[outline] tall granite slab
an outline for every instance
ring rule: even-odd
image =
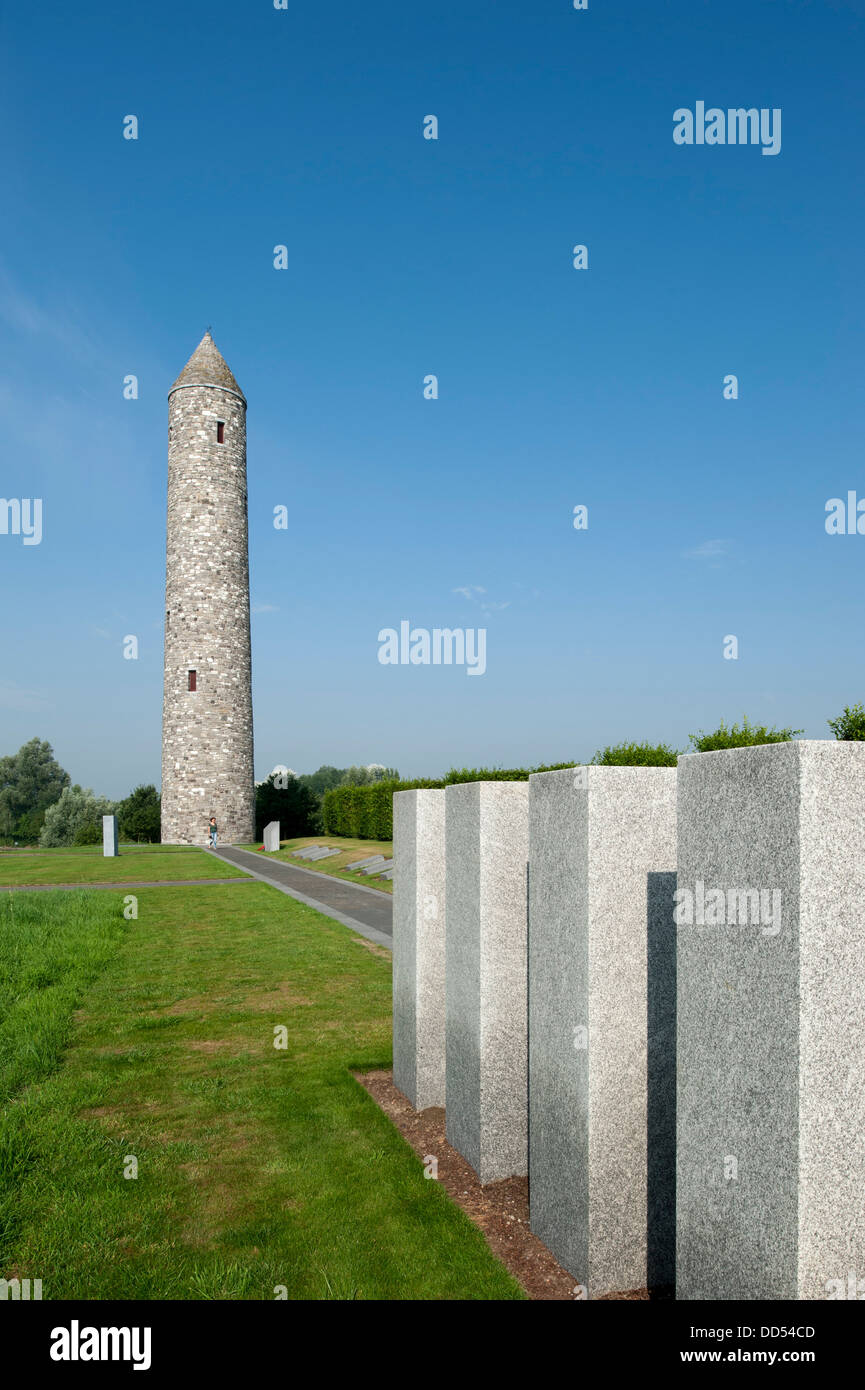
[[[118,857],[118,818],[114,815],[107,815],[102,817],[103,837],[103,857]]]
[[[448,1142],[468,1160],[483,1183],[527,1173],[527,938],[528,782],[491,781],[446,787],[446,848],[447,870],[446,913],[446,1130]]]
[[[280,847],[280,821],[270,821],[264,828],[263,836],[265,852],[277,852]]]
[[[865,1293],[865,753],[865,743],[804,741],[694,755],[681,759],[679,773],[677,1288],[679,1299],[822,1299],[847,1295],[850,1278]]]
[[[445,792],[436,788],[395,792],[393,802],[394,865],[399,867],[393,881],[393,1037],[394,1083],[417,1110],[445,1105]],[[384,858],[371,872],[378,872],[385,862]]]
[[[675,932],[673,922],[676,850],[676,768],[591,767],[531,775],[529,782],[529,1149],[530,1218],[532,1229],[591,1296],[674,1284],[675,1068]]]

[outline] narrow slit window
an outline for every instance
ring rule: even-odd
[[[217,444],[224,444],[224,433],[225,425],[223,421],[217,421]]]
[[[188,691],[193,692],[197,691],[197,672],[193,669],[189,669],[188,674]]]

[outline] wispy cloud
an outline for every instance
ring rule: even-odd
[[[40,692],[21,687],[10,681],[0,681],[0,708],[22,711],[40,710],[52,707],[50,701]]]
[[[278,606],[270,604],[253,604],[250,611],[254,614],[274,612],[280,611]]]
[[[711,539],[703,542],[695,548],[682,552],[683,558],[708,560],[716,560],[727,557],[730,553],[730,542],[724,539]]]
[[[510,606],[510,601],[496,601],[486,598],[487,591],[483,586],[473,585],[467,585],[454,588],[451,593],[465,597],[469,602],[476,603],[483,612],[487,613],[504,610]]]
[[[474,585],[468,585],[455,588],[451,591],[455,594],[464,596],[469,601],[475,600],[478,595],[482,595],[487,592],[483,587]]]

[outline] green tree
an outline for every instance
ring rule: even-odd
[[[396,768],[392,768],[379,764],[370,764],[367,768],[368,777],[370,783],[399,781],[399,773]]]
[[[842,715],[835,719],[827,721],[836,739],[848,741],[865,741],[865,710],[860,702],[852,707],[845,707]]]
[[[154,784],[138,785],[127,798],[120,802],[117,809],[119,834],[126,840],[141,841],[152,843],[159,843],[161,839],[161,803],[159,794]]]
[[[339,786],[364,786],[386,781],[399,781],[399,774],[396,768],[388,768],[379,764],[372,764],[368,765],[354,765],[342,770]]]
[[[47,808],[57,802],[64,788],[70,785],[70,776],[56,761],[50,744],[35,738],[22,746],[17,753],[0,759],[0,833],[7,835],[19,834],[23,838],[35,838],[39,833]]]
[[[361,786],[368,785],[372,780],[368,767],[353,765],[343,770],[340,785],[345,786]]]
[[[707,752],[739,747],[767,744],[791,741],[794,736],[804,731],[790,728],[778,729],[749,724],[747,716],[743,716],[742,726],[735,724],[727,728],[723,720],[714,732],[707,734],[702,731],[689,736],[694,752]]]
[[[649,743],[624,742],[617,745],[609,746],[595,753],[591,764],[607,766],[656,766],[675,767],[679,756],[677,751],[665,744],[653,745]]]
[[[292,838],[320,833],[321,826],[318,797],[296,777],[281,774],[280,781],[286,785],[276,785],[276,774],[271,774],[266,781],[257,785],[256,790],[255,821],[256,835],[260,840],[265,825],[274,820],[279,821],[281,838]]]
[[[330,765],[322,765],[315,773],[303,774],[298,777],[300,784],[307,787],[319,798],[323,796],[326,791],[340,785],[344,770]]]
[[[38,842],[45,816],[45,810],[39,810],[24,813],[15,821],[12,833],[8,838],[14,838],[17,843],[34,845]]]
[[[92,791],[83,789],[78,785],[64,787],[59,799],[47,809],[39,841],[42,848],[70,846],[75,843],[76,834],[80,828],[94,825],[101,826],[102,815],[114,814],[115,804],[103,797],[96,797]]]

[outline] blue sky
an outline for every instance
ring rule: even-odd
[[[825,501],[865,487],[863,460],[862,146],[865,3],[832,0],[630,3],[594,0],[580,13],[566,0],[301,5],[152,3],[6,6],[0,24],[3,193],[0,241],[0,495],[43,498],[42,544],[0,534],[0,754],[37,735],[50,741],[73,779],[112,797],[159,778],[167,391],[208,325],[247,396],[256,771],[375,761],[433,776],[453,765],[521,765],[580,758],[623,738],[673,742],[742,715],[827,737],[826,719],[865,695],[861,600],[865,536],[827,536]],[[487,673],[473,680],[462,668],[381,666],[377,633],[405,619],[420,627],[487,628]],[[782,151],[673,144],[673,111],[696,104],[782,109]],[[589,246],[589,270],[572,268],[574,244]],[[139,636],[139,660],[122,659],[124,635]],[[139,116],[139,140],[121,138],[126,114]],[[125,374],[139,377],[139,400],[122,399]],[[438,116],[439,140],[421,138],[425,115]],[[589,506],[588,530],[572,528],[574,505]],[[739,660],[723,660],[725,635],[739,637]],[[289,269],[273,269],[274,245],[289,247]],[[727,373],[739,377],[739,400],[722,398]],[[439,400],[423,399],[426,374],[438,375]],[[289,507],[288,531],[272,527],[277,504]]]

